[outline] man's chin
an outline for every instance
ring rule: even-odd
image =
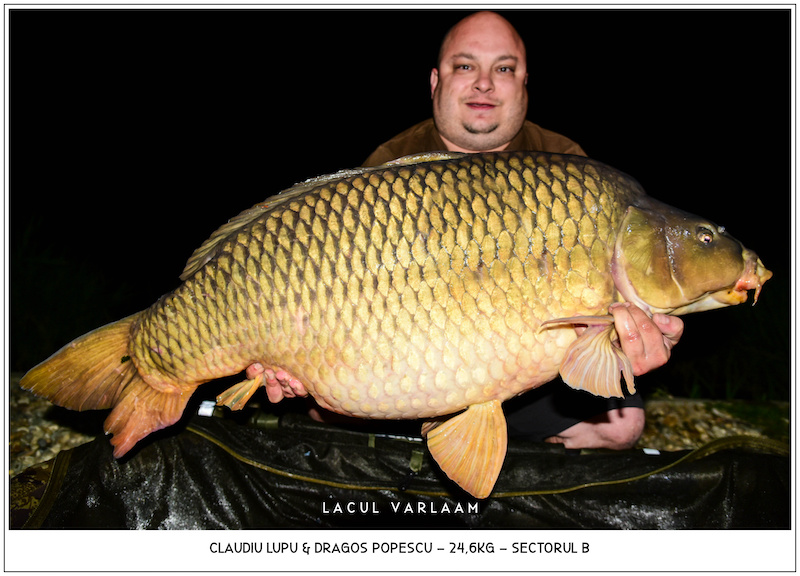
[[[509,142],[511,138],[505,138],[502,134],[497,131],[497,126],[481,130],[468,129],[465,125],[465,131],[461,135],[457,144],[467,150],[482,151],[498,150]]]
[[[476,135],[484,135],[493,133],[499,127],[499,123],[485,124],[487,123],[474,123],[468,124],[464,123],[463,127],[468,133]]]

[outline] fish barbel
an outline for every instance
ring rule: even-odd
[[[561,375],[568,385],[604,396],[624,396],[621,380],[634,392],[630,363],[614,341],[616,333],[607,310],[612,303],[628,300],[646,311],[679,314],[741,303],[771,276],[756,255],[711,222],[669,207],[647,196],[637,182],[621,172],[588,158],[524,152],[473,154],[453,153],[411,157],[376,167],[351,170],[306,181],[243,212],[220,228],[192,255],[181,277],[183,284],[148,309],[80,337],[28,372],[20,386],[72,410],[112,409],[104,425],[119,458],[149,433],[176,423],[197,386],[259,364],[269,369],[226,390],[217,402],[239,410],[269,376],[302,384],[321,406],[341,414],[370,419],[423,419],[429,450],[445,474],[479,499],[489,496],[505,459],[507,433],[501,403]],[[589,327],[578,336],[574,326]]]

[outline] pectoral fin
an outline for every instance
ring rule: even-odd
[[[624,397],[619,377],[621,371],[629,393],[633,394],[635,390],[632,367],[630,361],[621,349],[613,343],[617,338],[613,322],[613,316],[561,318],[543,323],[542,328],[546,325],[566,324],[587,325],[585,331],[570,345],[562,362],[559,371],[565,383],[574,388],[588,391],[596,395],[606,397]]]
[[[429,451],[444,472],[463,489],[477,498],[485,498],[489,496],[499,475],[507,451],[507,427],[500,400],[494,400],[489,402],[470,406],[467,410],[442,422],[428,422],[423,427],[423,435],[426,435]]]

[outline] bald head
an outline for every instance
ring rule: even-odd
[[[477,38],[482,31],[485,38],[504,38],[512,42],[525,61],[526,57],[526,48],[516,29],[504,18],[495,12],[483,11],[467,16],[451,27],[445,36],[441,44],[437,61],[437,66],[441,67],[442,60],[452,42],[459,43],[460,37]]]
[[[446,35],[440,49],[438,67],[431,71],[431,90],[436,127],[449,150],[473,152],[503,150],[520,130],[524,121],[528,106],[526,52],[521,37],[506,19],[493,12],[478,12],[461,20]]]

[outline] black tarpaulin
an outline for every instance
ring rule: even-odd
[[[263,426],[246,425],[229,419],[194,416],[182,430],[143,441],[129,456],[115,461],[106,437],[63,453],[46,465],[48,477],[31,510],[15,509],[14,496],[31,476],[24,473],[12,481],[12,527],[37,528],[212,529],[291,527],[444,527],[676,529],[689,528],[790,528],[790,464],[788,447],[768,440],[740,436],[715,441],[695,451],[647,453],[641,450],[613,451],[576,451],[553,445],[511,438],[505,463],[492,495],[486,500],[475,500],[448,480],[433,462],[420,438],[379,434],[316,423],[302,415],[288,414]]]

